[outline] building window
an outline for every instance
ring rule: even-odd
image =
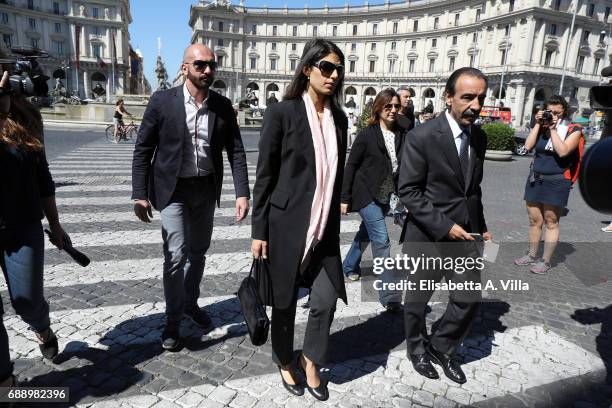
[[[57,33],[61,33],[61,23],[57,23],[57,21],[54,25],[55,29],[56,34]]]
[[[97,7],[93,7],[92,10],[92,17],[96,19],[100,18],[99,17],[99,9]]]
[[[476,59],[476,55],[472,54],[471,56],[470,54],[470,61],[469,66],[471,67],[475,67]]]
[[[417,41],[415,40],[414,39],[411,43],[411,49],[416,49],[417,45]]]
[[[391,59],[390,61],[389,59],[389,70],[388,68],[389,73],[394,73],[395,69],[395,65],[396,61],[395,59]]]
[[[371,43],[371,51],[376,51],[376,43],[372,42],[374,43]]]
[[[375,61],[370,61],[369,68],[369,72],[371,73],[375,72]]]
[[[409,71],[410,73],[414,73],[415,67],[415,60],[411,59],[413,60],[409,60]]]
[[[549,34],[552,35],[556,35],[557,33],[557,25],[555,24],[551,24],[549,28]]]
[[[272,34],[273,36],[277,36],[278,34],[278,28],[275,24],[273,27],[272,25]]]
[[[59,55],[64,55],[64,44],[63,42],[53,41],[53,48],[56,54]]]
[[[33,0],[28,0],[27,3],[27,7],[29,10],[33,10],[34,8],[34,4]]]
[[[98,58],[99,58],[102,56],[101,49],[101,44],[92,44],[92,53],[93,57]]]
[[[277,65],[276,61],[278,60],[274,59],[270,59],[270,69],[274,71],[277,69]]]
[[[250,60],[250,69],[252,70],[256,69],[257,59],[253,57],[251,57]]]
[[[224,23],[221,21],[218,22],[218,27],[217,31],[222,32],[224,31]]]
[[[96,36],[99,36],[100,35],[100,31],[99,27],[95,26],[93,27],[92,28],[92,34]]]
[[[591,3],[588,5],[587,16],[592,17],[593,17],[595,8],[595,4]]]
[[[475,43],[477,42],[478,38],[478,33],[476,32],[474,32],[472,36],[472,42]]]
[[[393,34],[397,34],[398,32],[398,22],[394,22],[393,25],[392,31],[393,29]]]
[[[349,63],[349,72],[354,73],[355,71],[355,61],[351,60]]]
[[[291,71],[295,71],[297,65],[297,61],[296,59],[292,59],[291,61],[290,59],[290,69]]]
[[[251,34],[254,35],[257,33],[257,26],[256,24],[252,24],[251,27]]]
[[[31,47],[34,48],[38,48],[38,39],[31,39]]]
[[[434,58],[430,58],[429,61],[429,72],[431,73],[435,71],[435,60]]]
[[[313,33],[313,37],[317,37],[318,33],[318,26],[313,26],[312,33]]]
[[[256,43],[255,41],[251,41],[250,46],[252,48],[256,48]]]
[[[351,52],[356,52],[356,48],[357,44],[356,43],[352,43],[351,46]]]
[[[357,35],[358,30],[358,26],[357,25],[353,25],[352,31],[352,35],[354,36]]]
[[[277,49],[277,44],[276,42],[272,42],[271,45],[271,49],[272,51],[276,51]]]
[[[59,16],[60,12],[59,2],[53,2],[53,13]]]
[[[35,29],[36,27],[36,20],[34,18],[30,18],[28,19],[29,23],[29,27],[32,29]]]
[[[606,7],[605,12],[604,18],[604,22],[608,22],[607,21],[609,17],[611,8],[610,7]]]
[[[298,34],[298,26],[293,26],[292,29],[292,34],[295,38]]]
[[[8,24],[9,20],[9,18],[8,14],[3,12],[2,14],[1,12],[1,19],[3,24]]]
[[[332,29],[332,36],[336,37],[338,33],[338,26],[333,26]]]
[[[217,63],[218,67],[223,67],[224,65],[224,57],[222,56],[217,56]]]
[[[434,27],[433,27],[434,29],[438,29],[439,25],[439,17],[435,17],[434,20]]]
[[[291,48],[292,51],[296,51],[297,49],[297,45],[296,43],[292,43]]]
[[[372,33],[373,35],[377,35],[378,33],[378,24],[374,23],[373,26]]]
[[[218,39],[217,40],[217,46],[222,46],[220,47],[224,46],[224,40],[220,38]]]
[[[553,8],[555,11],[559,11],[560,10],[561,0],[555,0],[554,3]]]
[[[593,75],[599,75],[599,67],[601,60],[599,57],[597,58],[595,58],[595,60],[593,70]]]
[[[396,50],[396,45],[398,44],[394,41],[392,42],[391,43],[391,50],[394,51]]]
[[[510,34],[510,25],[506,25],[505,27],[505,31],[504,34],[507,38]]]
[[[570,97],[572,99],[576,99],[579,88],[577,87],[573,87]]]
[[[418,20],[414,20],[413,25],[413,32],[417,32],[418,30]]]
[[[509,12],[510,12],[514,11],[515,1],[513,0],[509,0]]]
[[[456,15],[455,13],[454,24],[456,26],[458,26],[459,25],[460,15],[458,12]]]
[[[552,59],[553,53],[553,51],[551,50],[547,50],[545,56],[544,65],[548,67],[549,65],[550,67]]]
[[[476,12],[476,22],[480,21],[481,15],[481,9],[477,9]]]
[[[12,39],[10,34],[3,34],[3,42],[5,46],[5,47],[10,48],[12,47]]]
[[[580,55],[578,58],[576,66],[576,72],[578,73],[582,73],[585,59],[585,56]]]
[[[505,65],[506,61],[507,52],[505,49],[501,51],[501,61],[500,65]]]
[[[456,46],[458,42],[458,38],[457,36],[453,36],[452,39],[452,45],[455,46]]]
[[[449,60],[449,66],[448,70],[451,72],[454,71],[455,67],[455,57],[450,57]]]
[[[584,31],[583,34],[582,38],[582,42],[588,42],[590,34],[590,31]]]
[[[437,46],[437,39],[433,38],[431,44],[432,48],[436,48]]]

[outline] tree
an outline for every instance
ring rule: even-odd
[[[372,104],[366,104],[363,111],[360,116],[358,121],[357,122],[357,128],[359,131],[368,126],[368,121],[370,117],[372,108]]]
[[[164,64],[160,55],[157,57],[156,68],[155,70],[158,81],[158,90],[165,90],[171,87],[168,81],[168,75]]]

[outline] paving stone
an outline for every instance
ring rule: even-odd
[[[257,399],[247,394],[243,393],[239,394],[234,398],[230,404],[230,407],[237,408],[252,408],[257,403]]]
[[[195,407],[199,405],[202,401],[204,399],[203,395],[193,391],[188,391],[179,398],[174,401],[184,407]]]
[[[224,386],[218,386],[212,393],[208,395],[208,398],[214,400],[223,404],[229,404],[232,400],[236,394],[236,391],[230,389]]]
[[[413,402],[429,406],[433,405],[434,398],[433,394],[427,391],[423,390],[415,390],[412,396],[412,400]]]

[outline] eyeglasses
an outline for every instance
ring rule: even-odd
[[[337,71],[338,76],[343,76],[344,72],[344,65],[337,65],[331,62],[324,60],[322,60],[317,63],[313,65],[313,66],[318,68],[324,76],[329,77],[333,74],[334,71]]]
[[[196,60],[190,63],[188,62],[184,62],[184,64],[189,64],[193,65],[195,70],[199,72],[204,72],[208,66],[212,71],[216,70],[217,66],[217,62],[213,60]]]
[[[397,110],[399,110],[401,106],[400,104],[393,104],[389,103],[389,104],[384,105],[384,110],[390,111],[391,110],[394,108]]]

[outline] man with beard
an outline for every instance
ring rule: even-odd
[[[483,164],[486,147],[486,136],[481,129],[472,125],[478,117],[486,95],[487,79],[480,70],[465,67],[453,72],[447,81],[445,91],[446,111],[410,132],[406,137],[402,153],[399,181],[399,197],[409,212],[401,236],[404,253],[414,258],[427,257],[444,259],[475,258],[479,256],[474,235],[480,240],[491,240],[483,214],[481,183],[483,175]],[[466,283],[480,282],[480,270],[473,268],[462,270],[444,267],[438,264],[412,271],[417,290],[407,291],[404,319],[408,354],[416,371],[427,378],[438,378],[438,373],[431,363],[436,363],[442,367],[446,376],[457,383],[464,383],[466,378],[459,365],[453,358],[474,319],[481,296],[480,291],[451,291],[446,311],[432,327],[432,333],[428,337],[425,322],[425,309],[435,290],[428,287],[419,291],[421,281],[438,282],[444,277],[447,282]]]
[[[209,315],[198,307],[199,289],[205,263],[205,255],[211,240],[215,202],[219,205],[223,179],[222,149],[225,149],[232,171],[236,198],[236,222],[242,221],[248,213],[250,196],[246,158],[235,114],[230,100],[209,89],[214,80],[216,65],[214,53],[210,48],[201,44],[193,44],[185,50],[181,70],[185,80],[184,85],[153,93],[143,117],[133,156],[132,175],[134,211],[142,222],[151,222],[152,213],[151,206],[160,211],[164,246],[163,282],[166,305],[166,323],[162,336],[162,347],[169,350],[176,349],[180,345],[179,325],[184,314],[205,330],[213,329]]]

